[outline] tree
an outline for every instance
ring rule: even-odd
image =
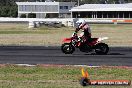
[[[10,8],[10,17],[17,17],[18,13],[18,11],[17,6],[13,6],[11,7]]]

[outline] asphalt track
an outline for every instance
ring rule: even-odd
[[[83,53],[78,50],[72,54],[71,55],[63,54],[60,49],[60,47],[53,47],[35,46],[0,46],[0,64],[34,64],[48,64],[71,65],[81,65],[98,66],[102,65],[113,66],[132,66],[132,47],[110,47],[110,53],[109,51],[108,55],[97,55],[93,53]]]

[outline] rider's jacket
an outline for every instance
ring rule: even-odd
[[[91,30],[89,25],[85,23],[81,24],[78,28],[77,27],[75,32],[78,32],[81,28],[83,33],[84,31],[84,36],[90,36],[91,38]]]

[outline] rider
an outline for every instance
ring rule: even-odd
[[[81,19],[80,18],[77,22],[76,20],[77,27],[75,31],[75,34],[77,34],[77,33],[81,28],[82,30],[82,34],[81,32],[80,37],[82,42],[86,42],[86,41],[90,42],[91,36],[91,32],[89,24],[87,24],[85,20]]]

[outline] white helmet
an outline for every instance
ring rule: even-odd
[[[85,20],[81,19],[80,18],[77,22],[76,20],[76,23],[79,27],[80,25],[85,23]]]

